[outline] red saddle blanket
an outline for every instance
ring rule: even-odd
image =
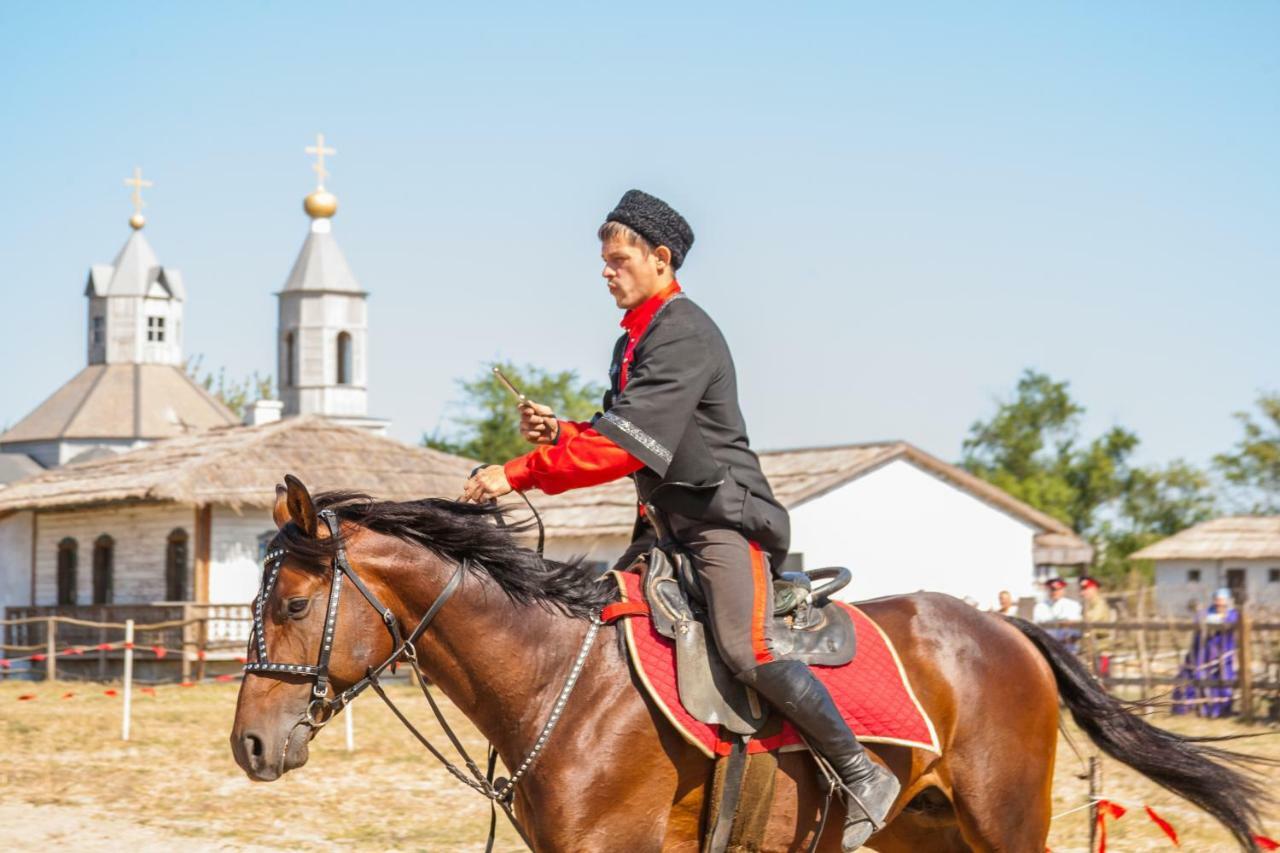
[[[857,607],[836,602],[851,613],[857,637],[856,655],[852,663],[837,667],[813,666],[814,673],[827,687],[852,731],[864,742],[897,744],[941,753],[934,725],[916,698],[892,643],[876,624]],[[617,614],[621,620],[632,664],[654,703],[683,737],[710,757],[729,753],[729,742],[721,737],[720,727],[701,722],[687,712],[678,698],[675,643],[655,630],[644,606],[640,575],[630,572],[615,572],[624,603],[606,610],[606,619]],[[804,748],[801,737],[787,722],[777,734],[751,740],[748,749],[751,753]]]

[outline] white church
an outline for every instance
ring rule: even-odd
[[[475,462],[387,438],[387,421],[368,416],[367,297],[332,233],[338,200],[323,187],[325,145],[321,137],[313,148],[320,185],[303,201],[310,229],[278,295],[277,371],[280,399],[255,402],[241,420],[183,372],[183,311],[187,286],[178,270],[162,264],[144,236],[140,213],[130,220],[132,232],[112,264],[91,266],[86,286],[86,367],[0,437],[0,604],[10,616],[56,613],[153,621],[170,617],[184,605],[245,605],[257,590],[260,558],[273,531],[269,507],[284,472],[296,473],[313,491],[350,488],[388,499],[454,496]],[[764,470],[793,519],[792,566],[848,565],[854,573],[850,599],[931,588],[990,605],[1000,590],[1031,597],[1044,575],[1091,562],[1093,550],[1066,526],[971,475],[903,441],[761,453]],[[624,550],[635,515],[633,487],[626,480],[592,489],[534,499],[548,523],[548,554],[557,557],[581,556],[606,567]],[[144,182],[135,175],[135,201]]]

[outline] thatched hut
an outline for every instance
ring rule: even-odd
[[[1152,560],[1155,565],[1155,593],[1157,610],[1166,615],[1182,615],[1206,607],[1217,588],[1229,588],[1237,603],[1248,603],[1259,609],[1280,611],[1280,516],[1236,516],[1219,518],[1200,523],[1138,551],[1130,557],[1134,560]]]

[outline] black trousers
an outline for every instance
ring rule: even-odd
[[[669,513],[666,520],[673,537],[690,551],[707,601],[712,633],[722,658],[736,676],[773,659],[772,621],[773,599],[772,575],[769,555],[732,528],[709,524]],[[652,549],[654,541],[651,527],[649,536],[638,536],[614,566],[624,570]]]

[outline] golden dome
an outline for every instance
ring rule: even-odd
[[[135,213],[129,220],[129,225],[135,230],[139,230],[143,228],[145,224],[145,217],[139,213]]]
[[[335,215],[337,208],[337,199],[333,194],[323,189],[318,189],[304,198],[304,209],[307,214],[314,219],[321,218],[329,218]]]

